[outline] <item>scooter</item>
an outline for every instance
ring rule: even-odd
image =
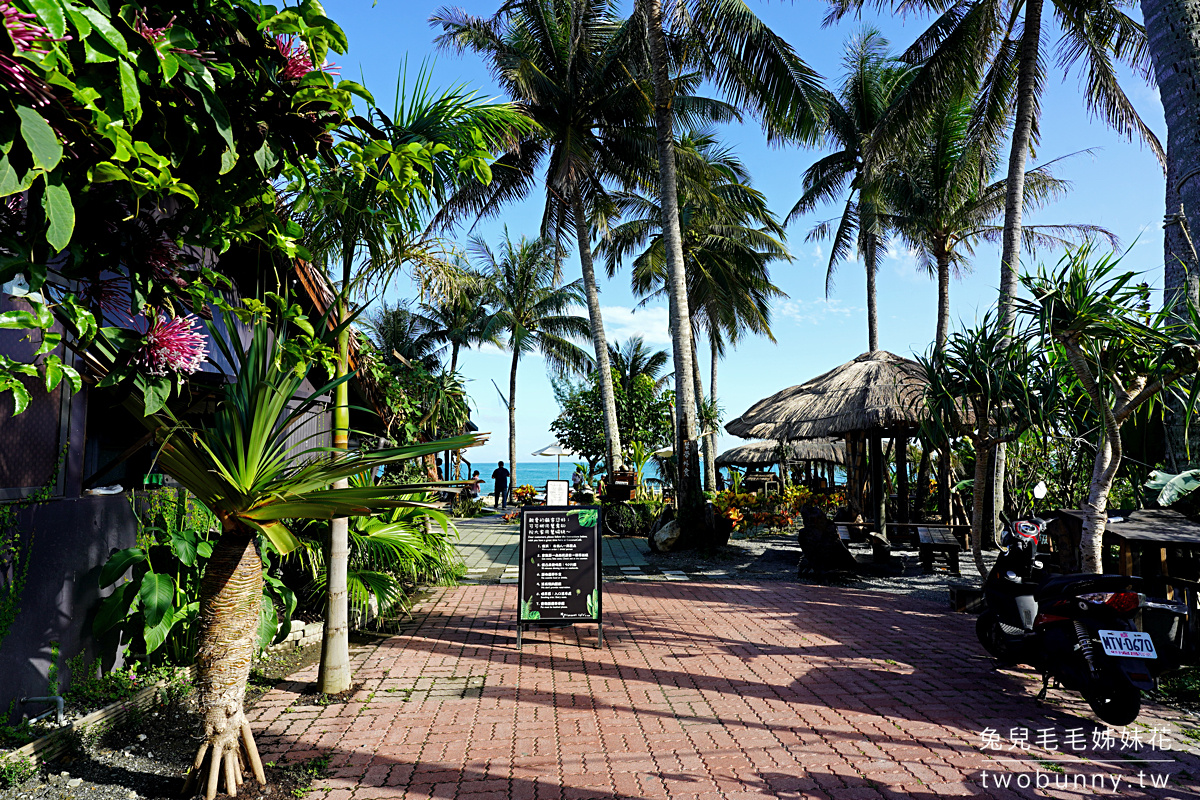
[[[1101,720],[1118,727],[1133,722],[1140,712],[1141,690],[1154,690],[1156,677],[1174,665],[1159,660],[1159,648],[1150,634],[1138,629],[1137,616],[1148,609],[1185,618],[1187,611],[1183,604],[1148,598],[1138,591],[1142,579],[1110,574],[1049,575],[1037,557],[1037,538],[1046,530],[1047,522],[1037,517],[1017,520],[1007,525],[1001,540],[1002,552],[983,585],[986,608],[977,621],[977,635],[985,650],[1002,662],[1032,665],[1044,678],[1038,701],[1044,700],[1052,678],[1059,686],[1079,692]]]

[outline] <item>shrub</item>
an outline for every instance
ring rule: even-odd
[[[10,756],[6,758],[0,758],[0,789],[6,789],[18,786],[31,778],[38,772],[33,760],[27,758]]]

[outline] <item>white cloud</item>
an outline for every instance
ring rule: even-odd
[[[918,262],[918,254],[915,249],[905,246],[901,241],[893,239],[890,243],[888,254],[884,257],[891,266],[893,273],[908,283],[929,284],[929,277]]]
[[[778,305],[776,310],[779,315],[790,319],[799,324],[818,324],[826,322],[831,318],[848,318],[861,312],[861,308],[854,306],[847,306],[841,300],[817,298],[810,300],[787,299]]]
[[[632,336],[641,336],[648,345],[671,345],[668,309],[664,306],[653,306],[637,308],[618,306],[602,306],[601,310],[607,339],[610,343],[623,342]],[[587,309],[582,307],[574,310],[581,316],[587,316]]]

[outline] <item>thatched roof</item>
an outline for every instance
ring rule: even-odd
[[[839,440],[829,439],[821,439],[792,442],[786,444],[789,462],[806,461],[822,461],[844,466],[848,464],[845,443]],[[750,442],[728,449],[715,458],[715,466],[720,467],[735,465],[761,465],[778,463],[779,442],[772,440]]]
[[[885,351],[874,351],[860,356],[803,384],[785,389],[756,403],[742,415],[726,425],[728,433],[744,438],[793,440],[841,436],[857,432],[885,432],[915,428],[925,414],[922,396],[925,383],[921,368],[916,362]]]

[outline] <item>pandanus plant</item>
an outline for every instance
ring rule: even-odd
[[[204,734],[185,788],[190,793],[205,776],[205,798],[212,800],[223,778],[225,791],[236,796],[246,764],[261,785],[267,780],[243,706],[245,687],[257,645],[263,578],[257,539],[264,536],[283,554],[301,545],[284,521],[372,515],[382,509],[419,506],[410,496],[429,485],[362,485],[349,488],[330,488],[335,481],[429,453],[463,448],[479,443],[471,436],[375,451],[333,452],[305,441],[289,442],[289,433],[349,375],[328,383],[305,397],[301,389],[312,366],[311,354],[329,346],[305,336],[292,337],[283,321],[294,313],[277,314],[274,325],[265,314],[238,313],[251,321],[248,344],[238,338],[235,316],[227,311],[209,326],[217,346],[235,372],[221,389],[214,413],[194,422],[163,405],[143,416],[146,383],[136,376],[123,383],[131,389],[125,402],[155,435],[158,465],[214,513],[222,526],[201,584],[198,642],[198,698]],[[145,347],[117,334],[99,336],[84,355],[92,371],[103,375],[139,356],[121,352]]]

